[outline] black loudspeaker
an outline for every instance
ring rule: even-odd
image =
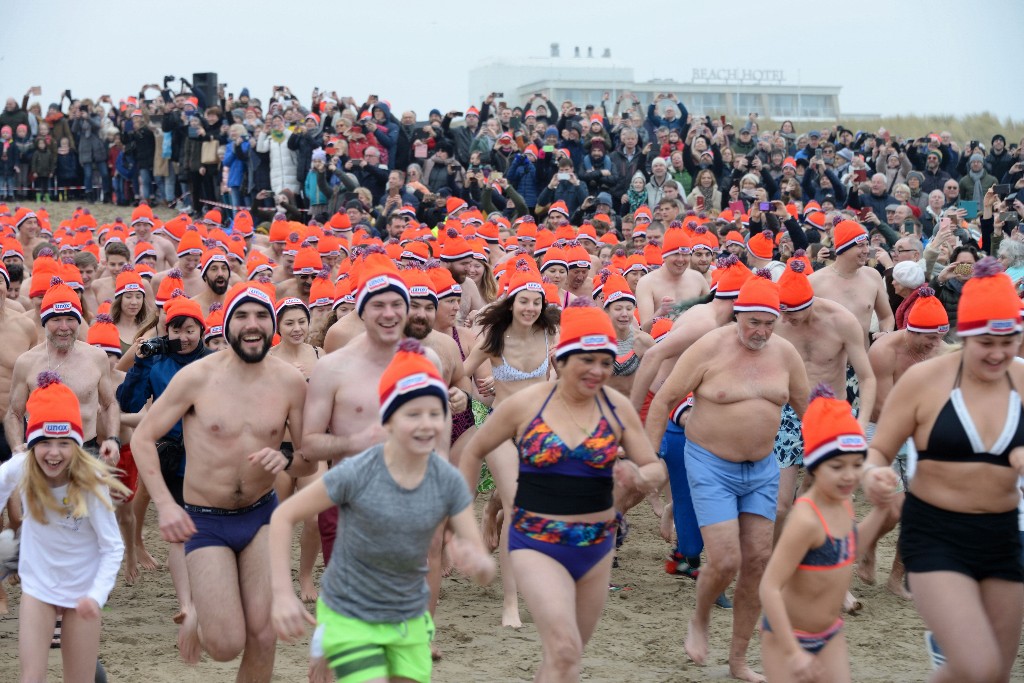
[[[205,106],[208,107],[219,105],[219,99],[217,94],[218,78],[216,73],[193,73],[192,85],[197,94],[201,94],[201,99],[205,100]]]

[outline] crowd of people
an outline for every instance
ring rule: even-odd
[[[501,624],[521,628],[520,596],[533,619],[541,651],[538,681],[579,681],[633,507],[651,506],[669,543],[668,574],[696,579],[696,600],[679,653],[701,666],[726,646],[730,676],[750,681],[850,681],[843,613],[858,610],[851,581],[876,582],[876,543],[898,526],[898,552],[885,585],[899,598],[912,599],[926,626],[932,681],[1008,681],[1018,652],[1024,603],[1024,402],[1024,322],[1024,141],[955,142],[942,132],[919,138],[832,128],[762,130],[754,113],[737,128],[724,117],[690,113],[674,94],[659,94],[644,112],[631,94],[592,105],[550,102],[540,92],[518,107],[491,97],[464,111],[392,114],[390,103],[371,95],[364,103],[315,90],[307,107],[281,85],[264,104],[244,89],[212,101],[167,79],[120,103],[64,97],[46,110],[11,98],[1,116],[0,295],[0,496],[21,551],[0,543],[0,571],[20,575],[19,660],[24,683],[45,680],[49,648],[61,647],[66,681],[99,678],[100,612],[120,577],[129,585],[155,563],[142,530],[150,503],[155,507],[178,605],[178,648],[184,662],[239,660],[238,680],[270,681],[278,639],[293,641],[314,625],[310,681],[430,681],[441,577],[455,570],[483,584],[502,576]],[[88,207],[53,203],[66,190],[88,201],[133,204],[129,218],[102,224]],[[714,605],[732,610],[731,642],[710,641]],[[292,582],[292,531],[302,524],[297,593]],[[858,522],[850,500],[861,486],[873,508]],[[762,662],[748,662],[748,645],[759,628]],[[484,493],[478,524],[472,502]]]

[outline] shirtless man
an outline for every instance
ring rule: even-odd
[[[459,319],[464,322],[470,318],[471,312],[480,310],[486,305],[475,283],[469,276],[473,255],[473,249],[466,240],[453,229],[448,229],[447,236],[440,256],[441,264],[449,270],[455,280],[462,288],[461,305]]]
[[[833,234],[835,261],[828,267],[820,269],[808,277],[816,296],[838,302],[855,315],[863,330],[865,348],[869,345],[869,332],[872,311],[878,316],[879,334],[893,332],[895,320],[889,302],[883,279],[875,269],[866,266],[869,248],[867,231],[857,223],[845,219],[835,226]]]
[[[771,540],[778,492],[778,467],[771,455],[783,405],[790,402],[799,417],[807,407],[809,389],[806,372],[799,354],[788,341],[772,335],[780,311],[777,285],[757,276],[744,283],[734,306],[738,322],[708,332],[685,352],[651,404],[646,427],[652,445],[660,445],[670,411],[692,391],[695,398],[687,423],[686,465],[698,521],[708,552],[708,560],[698,576],[696,609],[689,623],[684,649],[699,666],[707,660],[711,606],[739,571],[734,597],[733,632],[728,665],[732,677],[747,681],[766,681],[746,664],[746,653],[760,609],[758,586],[772,548]]]
[[[203,249],[202,243],[198,233],[195,229],[189,228],[177,245],[177,261],[174,268],[181,271],[185,294],[190,298],[194,298],[203,292],[206,286],[199,271]],[[158,291],[161,283],[169,271],[157,272],[150,284],[153,293]]]
[[[200,274],[204,286],[199,294],[191,298],[199,303],[204,315],[208,315],[210,311],[210,306],[214,303],[224,304],[226,292],[239,278],[232,274],[228,257],[222,249],[216,247],[207,250],[202,256]]]
[[[51,286],[42,300],[41,321],[45,336],[44,342],[24,353],[15,361],[11,382],[10,403],[4,419],[4,429],[7,442],[12,451],[21,448],[25,440],[24,421],[27,398],[36,385],[37,375],[46,370],[58,372],[63,383],[74,391],[82,407],[83,433],[86,448],[91,449],[107,462],[116,466],[119,456],[119,414],[105,352],[78,339],[83,322],[80,298],[65,283]],[[97,441],[97,435],[104,437],[102,442]]]
[[[155,235],[152,231],[154,223],[153,215],[150,207],[142,204],[133,211],[130,226],[134,233],[128,242],[128,246],[134,251],[134,246],[141,242],[150,243],[156,252],[156,262],[153,267],[158,271],[166,270],[172,268],[177,260],[176,249],[170,240],[160,235]]]
[[[871,346],[867,355],[877,379],[876,400],[871,419],[872,423],[876,422],[886,399],[895,384],[911,366],[946,353],[951,347],[942,341],[949,328],[948,316],[929,288],[921,288],[919,297],[912,305],[906,328],[884,336]],[[907,481],[907,446],[903,445],[892,465],[900,477],[900,489],[888,508],[874,507],[858,525],[857,575],[867,585],[875,584],[875,552],[878,541],[895,527],[900,518]],[[897,551],[886,587],[891,592],[906,599],[910,597],[904,586],[904,568],[897,546]],[[875,424],[871,424],[867,433],[873,434]]]
[[[98,304],[106,300],[112,300],[114,296],[116,278],[121,272],[124,266],[131,262],[131,253],[127,246],[119,242],[109,242],[104,246],[103,255],[103,260],[96,272],[103,275],[91,281],[91,286],[87,285],[86,294],[86,303],[90,306],[90,310],[95,311]]]
[[[231,350],[211,355],[181,368],[132,435],[132,448],[142,478],[158,510],[161,534],[168,542],[183,542],[195,610],[185,615],[178,641],[181,657],[188,663],[198,662],[201,647],[216,661],[230,661],[243,652],[236,680],[270,682],[277,639],[270,621],[267,533],[267,524],[277,501],[273,487],[275,476],[286,468],[295,476],[311,475],[316,468],[301,455],[302,415],[306,384],[300,371],[276,357],[267,357],[276,325],[272,299],[263,288],[241,283],[229,291],[224,327]],[[183,419],[184,443],[188,456],[184,482],[185,510],[174,501],[160,473],[156,443],[179,419]],[[290,429],[295,449],[292,462],[278,450],[286,427]]]
[[[591,275],[592,271],[591,257],[582,246],[566,247],[568,266],[566,285],[566,291],[573,296],[569,298],[590,298],[592,294],[593,284]]]
[[[710,287],[711,281],[711,266],[715,258],[715,244],[707,228],[699,225],[694,231],[691,241],[690,269],[697,272],[703,277]]]
[[[680,355],[707,333],[732,321],[733,317],[733,304],[742,285],[751,274],[734,256],[720,260],[718,269],[724,269],[713,300],[706,304],[699,304],[690,308],[674,321],[671,331],[644,354],[634,380],[630,395],[634,407],[642,417],[646,417],[647,406],[672,371]]]
[[[297,297],[308,305],[313,281],[323,268],[323,261],[314,247],[303,247],[298,252],[292,262],[291,269],[292,277],[286,279],[276,283],[277,298]]]
[[[40,226],[35,212],[23,207],[14,212],[14,227],[17,232],[17,241],[22,245],[26,268],[31,271],[34,258],[33,251],[38,245],[46,241],[40,234]]]
[[[666,234],[662,248],[663,266],[645,275],[639,280],[636,291],[640,319],[643,331],[649,332],[655,317],[665,314],[673,304],[706,295],[709,291],[709,283],[698,271],[690,269],[691,242],[685,230],[672,228]]]
[[[859,385],[860,409],[858,421],[865,430],[876,403],[876,382],[863,341],[862,331],[855,316],[840,304],[830,300],[815,297],[809,279],[804,273],[805,263],[793,260],[786,268],[779,281],[782,324],[776,327],[777,334],[791,343],[803,359],[810,385],[815,386],[822,382],[831,387],[836,396],[845,396],[847,363],[854,369]],[[801,425],[791,406],[787,405],[783,411],[782,423],[775,443],[775,455],[780,467],[779,495],[775,531],[776,541],[794,501],[799,470],[803,463]]]

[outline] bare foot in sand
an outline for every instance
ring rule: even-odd
[[[655,492],[647,495],[646,499],[650,505],[655,516],[659,518],[662,518],[664,514],[666,506],[661,497],[660,492]]]
[[[730,662],[730,674],[732,678],[753,683],[766,683],[766,677],[753,671],[745,662],[734,665]]]
[[[708,645],[709,631],[707,626],[702,628],[697,626],[692,619],[688,625],[687,633],[684,645],[685,650],[689,658],[695,663],[701,666],[705,664],[708,652]]]
[[[522,623],[519,611],[518,602],[513,605],[506,605],[503,607],[502,622],[502,626],[517,629],[522,627]]]
[[[856,571],[858,577],[865,585],[875,585],[876,581],[876,577],[875,554],[874,550],[869,550],[857,558]]]
[[[844,598],[843,611],[848,614],[853,615],[857,614],[863,607],[862,603],[858,600],[849,591]]]
[[[5,615],[9,613],[9,608],[8,595],[5,588],[0,583],[0,615]]]
[[[300,598],[303,602],[310,603],[315,603],[318,598],[318,591],[312,577],[300,577],[299,581],[300,589]]]
[[[500,504],[500,500],[495,491],[484,509],[481,522],[481,533],[486,547],[491,553],[499,547],[500,532],[503,518],[503,512]]]
[[[308,674],[309,683],[334,683],[335,679],[327,664],[326,659],[320,657],[310,659]]]
[[[894,573],[890,575],[886,585],[887,590],[898,597],[908,600],[912,598],[911,593],[906,589],[903,577]]]
[[[187,664],[193,665],[199,662],[201,654],[198,619],[194,609],[181,612],[174,618],[175,622],[180,624],[177,642],[181,659]]]
[[[659,527],[659,531],[662,538],[668,543],[672,543],[673,539],[674,526],[673,509],[673,503],[669,502],[664,509]]]
[[[435,642],[431,642],[431,655],[432,661],[439,661],[443,658],[443,654],[438,646]]]
[[[138,563],[133,559],[127,559],[124,571],[124,576],[125,584],[130,587],[135,585],[135,582],[139,579],[140,573]]]
[[[159,568],[160,564],[151,556],[143,545],[137,545],[137,553],[138,565],[147,570],[153,570]]]

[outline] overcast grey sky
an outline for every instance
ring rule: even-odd
[[[42,85],[44,107],[68,87],[77,96],[109,94],[116,100],[170,74],[191,78],[193,72],[214,70],[234,94],[247,85],[253,96],[266,99],[273,84],[284,83],[306,102],[314,85],[363,101],[370,92],[390,101],[396,109],[414,108],[422,118],[430,108],[463,109],[468,103],[468,70],[493,58],[522,59],[547,56],[551,42],[559,42],[566,57],[574,45],[593,46],[596,55],[609,46],[616,64],[633,67],[638,81],[661,77],[689,82],[693,67],[783,69],[789,82],[806,85],[841,85],[840,108],[847,113],[964,115],[988,110],[1001,118],[1024,119],[1024,40],[1024,0],[860,0],[856,2],[736,0],[718,3],[637,0],[558,3],[532,0],[496,4],[467,0],[364,2],[175,0],[171,2],[48,0],[45,11],[3,0],[5,38],[0,43],[0,94],[19,98],[32,85]]]

